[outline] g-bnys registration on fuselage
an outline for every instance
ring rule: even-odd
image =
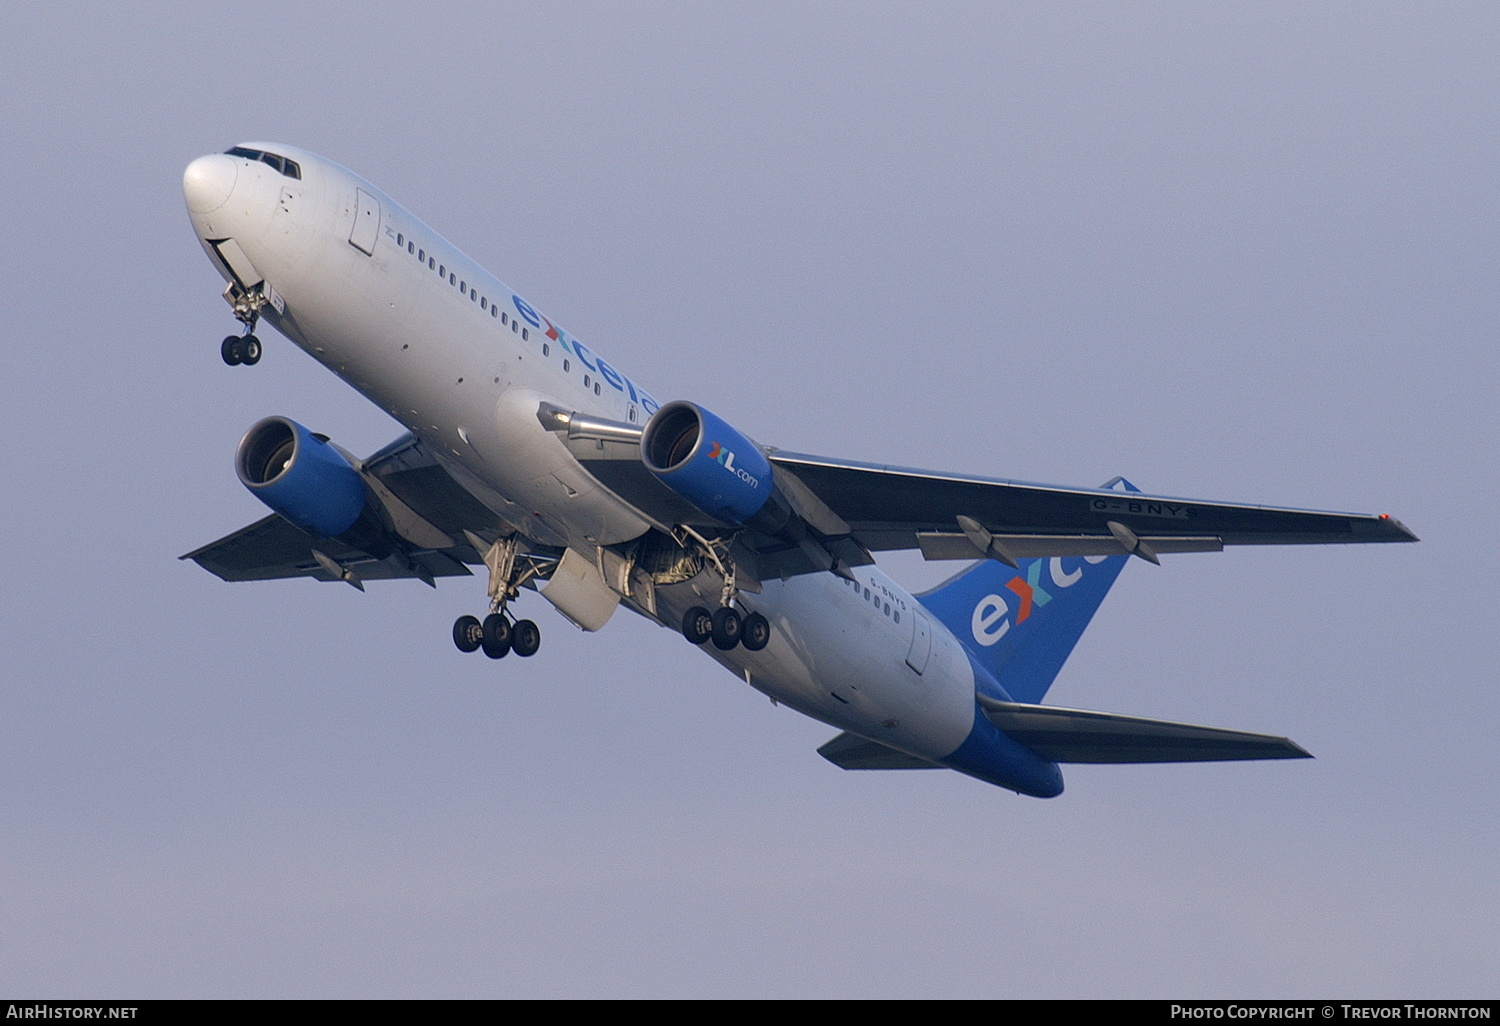
[[[452,638],[461,651],[529,658],[541,645],[537,624],[514,614],[533,590],[584,631],[601,630],[619,605],[676,631],[760,692],[842,731],[818,751],[844,769],[950,768],[1014,791],[1049,798],[1063,789],[1059,763],[1297,758],[1308,754],[1286,738],[1043,705],[1043,697],[1125,562],[1168,554],[1219,551],[1226,545],[1416,541],[1394,518],[1148,496],[1120,477],[1096,490],[1048,486],[794,454],[761,445],[693,401],[660,402],[623,368],[565,330],[369,183],[317,155],[284,144],[248,143],[191,162],[183,182],[194,232],[227,284],[224,295],[244,329],[221,343],[226,364],[253,364],[262,357],[256,330],[265,321],[404,425],[408,433],[362,460],[285,416],[252,425],[235,454],[239,479],[275,512],[186,556],[227,581],[303,576],[357,586],[380,579],[464,576],[481,567],[488,580],[486,616],[460,616]],[[913,597],[875,568],[873,554],[900,548],[973,564],[933,591]]]

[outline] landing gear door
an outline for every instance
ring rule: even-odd
[[[922,674],[925,670],[931,653],[931,628],[926,618],[920,613],[913,611],[914,631],[912,643],[905,662],[917,673]]]
[[[355,218],[349,241],[354,246],[368,255],[372,255],[379,230],[381,211],[377,198],[362,189],[357,189]]]

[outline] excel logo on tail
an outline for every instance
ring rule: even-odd
[[[1007,581],[1004,587],[1012,593],[1017,604],[1013,614],[1008,600],[997,594],[988,594],[976,604],[971,620],[972,635],[979,645],[989,647],[1000,641],[1013,625],[1026,621],[1035,610],[1048,604],[1058,592],[1076,584],[1083,576],[1082,566],[1069,571],[1064,570],[1062,556],[1049,559],[1039,558],[1029,562],[1024,578],[1018,574]],[[1087,563],[1100,563],[1106,556],[1083,557]],[[1044,563],[1048,572],[1049,584],[1044,585],[1042,579]]]
[[[734,453],[723,447],[719,442],[713,441],[711,445],[711,449],[707,455],[709,459],[719,463],[753,488],[758,488],[760,481],[747,471],[734,465]]]

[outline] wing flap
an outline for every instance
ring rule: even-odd
[[[361,462],[361,471],[400,501],[406,510],[391,510],[398,530],[417,539],[425,535],[409,530],[399,517],[403,512],[422,519],[430,530],[437,529],[455,540],[463,539],[463,530],[494,523],[496,515],[453,477],[425,446],[407,433]]]
[[[1099,535],[994,534],[992,539],[1017,558],[1077,556],[1107,556],[1129,553],[1113,534]],[[926,560],[969,560],[985,558],[987,554],[962,533],[918,532],[916,536],[919,549]],[[1223,551],[1223,542],[1216,536],[1155,535],[1147,534],[1138,537],[1156,553],[1174,553]]]
[[[1111,713],[1007,702],[979,694],[978,701],[987,718],[1010,737],[1052,762],[1116,764],[1310,758],[1310,754],[1287,738],[1219,728],[1125,716]]]

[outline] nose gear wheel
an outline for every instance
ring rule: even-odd
[[[221,344],[221,356],[225,364],[232,366],[242,364],[249,366],[259,363],[262,353],[262,345],[256,336],[251,333],[241,336],[226,336]]]
[[[244,333],[239,336],[226,336],[221,343],[221,357],[226,365],[234,366],[242,364],[248,366],[258,363],[262,355],[262,344],[254,333],[262,311],[271,301],[266,294],[264,283],[258,284],[247,291],[233,282],[224,290],[224,297],[231,305],[234,315],[244,326]]]

